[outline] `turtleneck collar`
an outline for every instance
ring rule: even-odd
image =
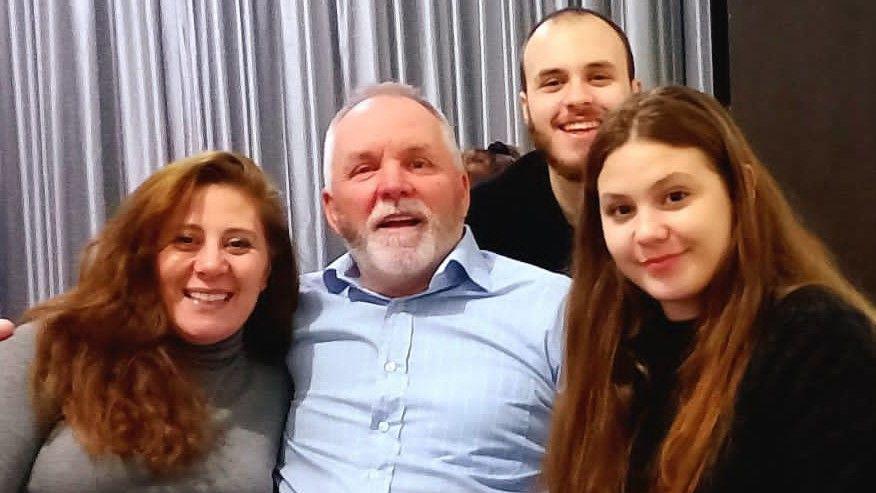
[[[196,369],[213,369],[222,367],[228,365],[243,353],[243,328],[222,341],[206,345],[197,345],[183,342],[179,345],[182,355],[185,359],[185,363]]]

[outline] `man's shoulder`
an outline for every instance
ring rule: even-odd
[[[299,278],[299,307],[310,299],[323,297],[330,294],[328,287],[325,280],[325,269],[320,270],[302,274]]]
[[[494,283],[494,290],[501,292],[506,292],[510,289],[530,289],[545,290],[565,294],[570,287],[571,279],[565,275],[550,271],[532,264],[520,261],[491,251],[481,250],[482,254],[486,256],[491,265],[491,276]]]
[[[325,289],[324,274],[326,269],[321,269],[319,270],[301,274],[299,278],[300,290],[302,291],[312,289]]]

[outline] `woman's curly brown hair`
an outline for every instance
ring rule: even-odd
[[[114,454],[142,464],[155,474],[169,474],[186,467],[209,450],[215,435],[206,396],[177,354],[180,344],[161,299],[157,268],[160,233],[170,220],[188,208],[195,190],[210,184],[231,185],[253,200],[266,234],[270,252],[270,272],[267,284],[243,328],[244,351],[260,361],[280,365],[291,340],[292,317],[298,297],[298,269],[283,207],[279,194],[254,162],[234,153],[211,151],[176,161],[157,171],[122,203],[117,213],[84,251],[78,282],[71,290],[26,312],[24,320],[36,320],[41,325],[32,372],[32,393],[38,418],[46,430],[65,419],[84,448],[92,455]]]

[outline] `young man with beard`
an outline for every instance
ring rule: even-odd
[[[567,272],[570,260],[572,227],[582,193],[580,179],[591,144],[604,115],[639,90],[640,84],[634,77],[634,64],[628,40],[622,30],[609,19],[589,9],[568,8],[554,12],[536,25],[524,45],[521,67],[522,91],[520,95],[523,115],[536,150],[525,155],[497,178],[475,188],[472,193],[471,208],[466,220],[483,248],[557,272]]]
[[[303,276],[293,344],[288,363],[295,387],[279,466],[280,492],[433,492],[437,491],[508,492],[532,491],[539,473],[560,369],[563,305],[569,283],[565,277],[479,249],[472,234],[463,224],[469,202],[469,184],[452,131],[442,114],[407,86],[390,83],[372,87],[351,100],[335,117],[325,137],[323,207],[329,224],[346,242],[350,251],[320,272]]]

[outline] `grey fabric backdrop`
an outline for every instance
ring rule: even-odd
[[[343,249],[341,243],[327,231],[319,206],[321,135],[344,98],[360,84],[393,78],[422,87],[425,95],[445,111],[456,128],[462,147],[481,146],[496,139],[527,147],[526,131],[519,116],[519,48],[534,21],[567,4],[590,7],[610,15],[629,33],[640,76],[646,87],[674,81],[711,92],[709,0],[604,0],[600,1],[494,0],[275,0],[7,0],[0,9],[0,190],[0,315],[17,316],[30,304],[61,292],[75,280],[79,251],[126,194],[163,163],[203,149],[231,149],[250,155],[271,174],[287,200],[304,270],[322,267]]]

